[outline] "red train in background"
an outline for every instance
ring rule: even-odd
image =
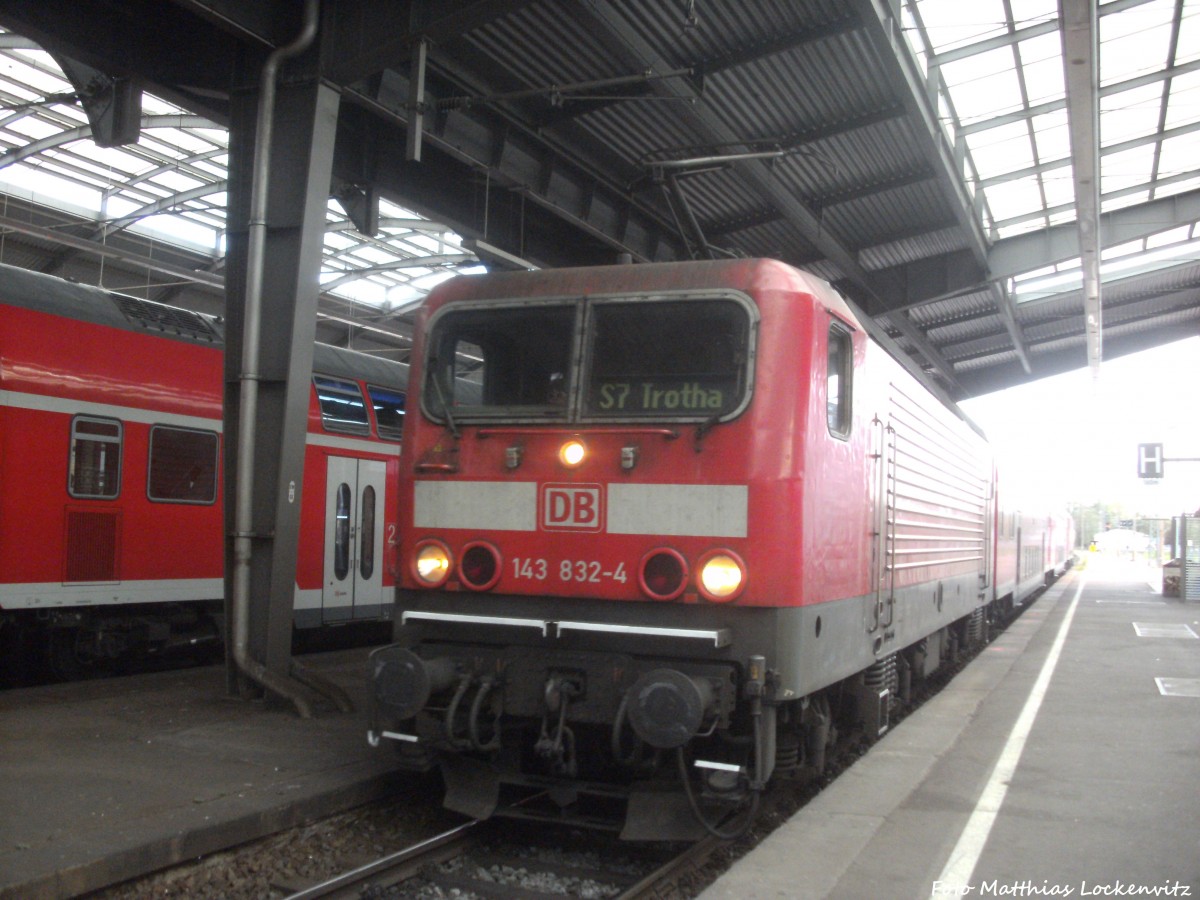
[[[1008,509],[985,438],[870,339],[845,301],[824,283],[776,261],[731,260],[501,274],[453,279],[429,295],[419,325],[399,482],[401,569],[394,644],[372,653],[369,740],[394,747],[402,768],[443,770],[447,806],[477,818],[500,815],[615,824],[628,839],[688,837],[701,828],[725,835],[722,817],[753,806],[773,774],[821,769],[832,729],[851,727],[878,736],[917,683],[985,634],[992,617],[1021,602],[1069,563],[1074,541],[1066,517],[1030,517]]]
[[[220,319],[0,265],[0,628],[9,670],[44,654],[58,677],[78,676],[110,661],[181,647],[219,646],[223,624],[224,535],[221,463],[222,441],[223,331]],[[327,625],[391,618],[396,521],[395,489],[408,366],[317,344],[309,416],[296,588],[295,626],[308,634]]]

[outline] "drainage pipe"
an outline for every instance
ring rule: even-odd
[[[261,329],[266,230],[267,195],[277,73],[281,62],[302,52],[311,44],[316,34],[318,21],[318,0],[305,0],[301,32],[292,42],[271,52],[261,72],[252,181],[241,372],[239,378],[240,400],[235,481],[234,564],[232,578],[233,628],[233,656],[238,669],[245,675],[265,688],[290,700],[301,717],[311,717],[312,711],[304,687],[289,677],[275,674],[249,655],[250,578],[253,532],[253,501],[259,373],[259,345]]]

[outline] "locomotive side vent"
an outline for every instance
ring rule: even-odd
[[[208,343],[220,343],[221,337],[204,317],[194,312],[119,294],[109,294],[113,301],[130,322],[146,330],[169,334]]]
[[[117,561],[119,556],[120,513],[114,510],[104,511],[68,509],[66,515],[66,545],[65,568],[63,578],[64,583],[81,583],[114,582],[119,581]]]

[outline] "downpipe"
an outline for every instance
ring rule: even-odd
[[[233,629],[232,651],[235,664],[243,674],[266,689],[291,701],[300,717],[311,718],[312,710],[305,688],[299,681],[273,673],[249,654],[250,583],[253,531],[253,504],[259,371],[259,344],[261,330],[266,231],[267,192],[277,75],[280,63],[307,50],[316,35],[318,20],[318,0],[305,0],[302,29],[291,43],[277,48],[268,56],[261,73],[251,194],[244,329],[241,368],[239,379],[238,455],[235,475],[234,568],[232,577]]]

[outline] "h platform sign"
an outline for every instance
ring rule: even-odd
[[[1145,479],[1158,479],[1163,477],[1163,443],[1143,443],[1138,445],[1138,477]]]

